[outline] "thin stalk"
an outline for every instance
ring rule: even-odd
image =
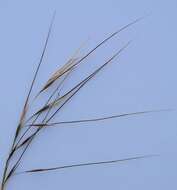
[[[23,109],[20,123],[19,124],[17,127],[13,141],[10,152],[6,161],[5,166],[3,173],[3,176],[1,186],[1,190],[4,190],[6,182],[7,182],[6,177],[7,172],[10,160],[14,152],[14,149],[13,149],[17,138],[19,134],[20,130],[22,126],[21,127],[22,123],[22,119],[25,118],[26,113],[29,99],[35,82],[40,68],[43,61],[44,55],[46,51],[47,47],[47,46],[51,32],[55,16],[55,12],[54,12],[49,28],[49,29],[45,43],[41,57],[34,75],[29,91],[27,95],[27,96]]]

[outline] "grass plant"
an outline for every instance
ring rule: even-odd
[[[26,152],[30,147],[32,143],[35,138],[44,128],[57,127],[65,127],[69,124],[83,123],[98,122],[103,122],[104,120],[108,120],[123,117],[137,116],[141,114],[148,114],[154,112],[161,111],[163,110],[150,110],[139,112],[110,115],[102,117],[96,118],[85,118],[77,120],[59,121],[53,122],[54,117],[61,113],[60,111],[81,89],[98,75],[101,70],[108,66],[111,62],[115,61],[118,56],[128,47],[131,42],[129,42],[126,44],[113,55],[104,63],[93,72],[87,76],[77,84],[75,85],[64,94],[62,96],[60,93],[62,87],[65,83],[66,79],[72,74],[73,70],[75,70],[94,52],[105,44],[111,39],[115,37],[120,33],[132,26],[144,18],[140,18],[126,25],[110,35],[105,39],[98,44],[81,58],[78,58],[76,55],[72,56],[64,66],[55,71],[53,75],[52,75],[38,92],[32,98],[32,93],[34,85],[37,79],[38,73],[43,62],[44,57],[50,37],[52,30],[52,26],[54,21],[55,13],[51,22],[42,53],[38,64],[30,87],[23,108],[19,121],[9,153],[4,166],[2,181],[1,186],[1,190],[5,190],[7,186],[8,181],[16,174],[48,172],[48,171],[65,169],[69,168],[78,167],[82,167],[94,165],[109,164],[139,159],[150,157],[155,155],[146,155],[136,156],[129,158],[102,161],[83,163],[78,163],[70,165],[58,166],[52,166],[49,168],[37,168],[19,172],[17,170]],[[29,116],[29,111],[33,105],[33,103],[40,99],[42,94],[49,94],[45,103]],[[15,161],[13,160],[16,156],[18,157]]]

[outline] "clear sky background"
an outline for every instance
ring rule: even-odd
[[[1,132],[0,137],[0,175],[2,175],[3,164],[9,149],[27,91],[42,50],[50,21],[54,10],[56,10],[56,17],[44,62],[39,74],[38,83],[35,88],[40,87],[57,68],[66,62],[66,61],[82,43],[86,42],[81,55],[113,32],[137,18],[145,15],[149,15],[142,21],[123,32],[101,48],[96,53],[89,57],[79,70],[74,72],[72,76],[67,82],[66,89],[76,81],[96,68],[131,39],[133,43],[108,67],[101,72],[78,93],[55,120],[59,121],[98,117],[117,114],[156,109],[177,108],[177,77],[176,73],[177,49],[177,26],[176,22],[177,14],[177,0],[171,0],[104,0],[75,1],[39,0],[32,0],[28,1],[20,0],[0,0],[0,82],[1,86],[0,103]],[[159,154],[159,157],[145,159],[115,164],[70,169],[40,174],[26,175],[17,176],[12,179],[7,188],[9,190],[39,189],[52,190],[58,189],[67,190],[73,189],[82,190],[105,190],[109,189],[114,190],[147,190],[168,189],[172,190],[177,188],[177,127],[176,110],[169,112],[155,113],[133,117],[129,117],[101,122],[78,125],[68,125],[61,128],[57,127],[43,131],[36,139],[24,158],[20,170],[36,168],[96,161],[119,159],[150,154]]]

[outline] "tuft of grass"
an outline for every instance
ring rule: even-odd
[[[162,111],[168,111],[166,110],[150,110],[139,112],[119,114],[97,118],[83,119],[69,121],[51,122],[54,118],[67,103],[72,100],[72,98],[102,70],[106,67],[112,62],[129,46],[130,42],[120,49],[113,55],[104,63],[93,72],[77,84],[67,91],[64,95],[60,95],[60,92],[67,78],[71,75],[73,70],[78,68],[80,64],[84,62],[88,57],[100,47],[102,46],[111,39],[138,22],[143,19],[143,17],[136,20],[124,26],[115,32],[111,34],[105,39],[98,44],[81,58],[77,57],[77,53],[69,59],[67,63],[62,66],[64,67],[58,68],[33,98],[31,96],[33,89],[35,83],[45,54],[52,30],[53,23],[54,23],[55,14],[54,12],[49,28],[40,59],[38,64],[26,98],[16,131],[12,143],[8,156],[6,160],[5,165],[3,172],[3,176],[1,184],[1,190],[5,190],[8,182],[15,174],[19,174],[17,170],[26,152],[30,146],[34,139],[43,128],[49,128],[55,126],[59,126],[68,124],[72,124],[90,122],[100,122],[105,120],[114,119],[122,117],[135,116],[142,114],[145,114]],[[59,166],[47,168],[31,169],[19,173],[29,173],[46,172],[50,171],[63,169],[77,167],[81,167],[95,165],[108,164],[146,158],[154,156],[155,155],[142,155],[144,156],[139,156],[128,158],[94,162],[74,164],[70,165]],[[33,103],[39,99],[42,93],[47,94],[48,91],[51,91],[51,93],[48,97],[45,103],[35,111],[35,112],[28,116],[30,108],[32,107]],[[15,161],[13,161],[15,152],[18,157]],[[52,92],[51,90],[53,86],[54,86],[54,90]],[[55,88],[55,83],[57,85]]]

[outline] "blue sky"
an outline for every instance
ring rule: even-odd
[[[41,174],[17,176],[12,179],[8,186],[7,190],[42,189],[61,189],[65,190],[74,189],[103,189],[116,189],[126,190],[133,189],[140,190],[177,189],[177,152],[176,148],[177,142],[177,122],[176,118],[177,96],[176,84],[177,80],[176,71],[177,27],[176,23],[177,11],[177,0],[162,1],[141,0],[112,0],[106,1],[96,0],[82,1],[32,0],[28,1],[16,0],[1,0],[0,5],[0,21],[1,27],[0,34],[0,61],[1,65],[0,76],[1,89],[0,108],[1,122],[0,145],[1,149],[0,158],[0,171],[2,171],[4,161],[9,149],[11,141],[33,73],[39,59],[52,15],[56,9],[56,16],[43,65],[40,71],[36,89],[42,85],[55,70],[67,60],[81,44],[85,44],[81,52],[81,56],[111,33],[139,17],[147,15],[145,19],[120,34],[87,59],[85,63],[73,75],[67,82],[66,90],[73,84],[101,64],[129,41],[132,40],[131,45],[108,67],[98,74],[62,111],[60,116],[56,120],[69,120],[105,116],[115,114],[148,110],[171,108],[175,111],[157,113],[111,120],[103,122],[79,125],[71,125],[61,128],[56,127],[42,132],[36,139],[27,153],[19,170],[94,161],[118,159],[135,156],[151,154],[160,154],[158,157],[109,165],[70,169],[56,172]]]

